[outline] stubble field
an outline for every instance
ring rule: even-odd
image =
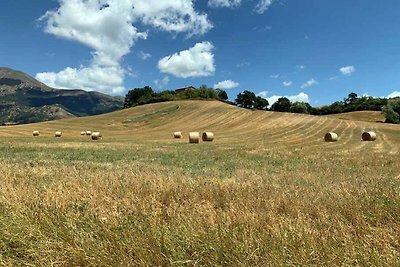
[[[245,110],[215,101],[181,101],[149,105],[98,116],[0,128],[0,265],[9,266],[326,266],[400,266],[400,126],[336,118]],[[189,144],[186,137],[189,131],[213,131],[216,139],[211,143]],[[83,130],[100,130],[105,138],[99,141],[91,141],[88,137],[78,135]],[[374,130],[379,138],[374,142],[361,142],[361,135],[364,130]],[[339,133],[339,142],[325,143],[322,138],[328,130]],[[184,139],[173,140],[173,131],[183,131]],[[63,131],[63,137],[57,139],[52,136],[57,129]],[[32,138],[32,130],[41,130],[41,136]]]

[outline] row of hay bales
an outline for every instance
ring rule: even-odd
[[[98,140],[102,138],[102,134],[99,132],[86,131],[82,131],[81,134],[82,135],[91,136],[91,139],[94,140]],[[59,138],[63,137],[62,136],[62,132],[60,131],[56,131],[54,135],[54,137]],[[36,130],[33,131],[33,136],[36,137],[40,136],[40,131]]]
[[[190,132],[189,135],[189,143],[200,143],[200,133],[198,132]],[[212,142],[214,139],[214,133],[210,132],[203,132],[202,137],[202,141],[207,142]],[[174,137],[175,139],[179,139],[183,138],[182,132],[178,131],[180,132],[174,132]]]
[[[361,137],[363,141],[375,141],[377,137],[376,133],[372,131],[365,131],[367,132],[363,132]],[[334,142],[338,141],[338,134],[334,132],[329,132],[325,134],[324,139],[327,142]]]

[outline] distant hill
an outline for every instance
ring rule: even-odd
[[[122,108],[124,99],[121,97],[113,97],[97,92],[89,92],[77,89],[76,90],[54,89],[42,83],[22,72],[8,68],[0,67],[0,124],[19,124],[46,121],[71,117],[77,117],[100,114],[115,111]]]
[[[201,132],[210,131],[214,133],[215,137],[214,143],[221,148],[232,147],[240,153],[252,153],[261,147],[263,152],[269,150],[288,150],[295,154],[296,150],[325,151],[331,153],[354,150],[371,153],[380,152],[391,154],[399,153],[400,145],[399,125],[381,123],[348,119],[340,119],[330,116],[318,116],[280,112],[262,111],[254,111],[215,101],[185,100],[187,101],[174,101],[143,105],[95,116],[91,116],[31,124],[4,127],[0,127],[0,137],[8,136],[33,138],[32,131],[38,130],[44,143],[54,138],[55,131],[62,131],[63,137],[70,138],[69,141],[53,141],[57,142],[73,142],[89,142],[89,138],[79,135],[83,130],[100,131],[103,135],[103,142],[120,142],[125,145],[137,145],[143,141],[151,141],[152,150],[164,146],[159,143],[154,147],[154,141],[163,141],[164,145],[178,142],[187,143],[189,132]],[[369,143],[361,142],[361,134],[366,130],[377,132],[377,141]],[[334,143],[324,143],[324,134],[332,131],[339,135],[339,141]],[[174,131],[181,131],[184,138],[177,140],[172,139]],[[246,152],[241,150],[243,144],[253,148]],[[211,153],[214,153],[213,146],[203,147]]]
[[[342,113],[338,114],[328,115],[327,116],[335,118],[349,120],[358,121],[379,122],[384,122],[385,118],[381,111],[356,111],[352,112]]]

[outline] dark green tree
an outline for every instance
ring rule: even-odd
[[[385,105],[382,109],[386,119],[385,122],[390,123],[400,124],[400,98],[392,98],[394,99],[389,99],[387,105]]]
[[[235,103],[237,106],[249,109],[255,108],[256,95],[253,92],[246,90],[242,93],[240,93],[238,94],[236,100],[235,98]]]
[[[267,110],[269,105],[269,104],[268,100],[259,96],[257,96],[255,100],[255,108],[259,110]]]
[[[228,96],[226,92],[227,91],[225,91],[221,89],[218,88],[216,89],[215,90],[217,94],[219,99],[224,101],[228,100]]]
[[[290,112],[295,113],[299,113],[310,114],[312,108],[308,103],[304,102],[293,102],[290,108]]]
[[[216,91],[211,88],[209,88],[205,85],[202,85],[198,90],[199,96],[200,98],[211,99],[218,99],[218,96]]]
[[[289,112],[292,104],[290,100],[289,99],[285,97],[281,97],[271,106],[271,110],[274,111],[285,112]]]
[[[128,108],[134,106],[144,104],[150,102],[153,97],[154,97],[154,93],[152,88],[148,86],[143,87],[145,88],[135,88],[131,90],[129,90],[125,97],[124,108]]]
[[[344,99],[344,104],[347,105],[352,104],[357,100],[358,96],[356,93],[352,92],[347,96],[348,97]]]

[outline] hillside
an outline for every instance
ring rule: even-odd
[[[385,118],[381,111],[355,111],[353,112],[342,113],[338,114],[328,115],[327,116],[334,118],[349,120],[358,121],[379,122],[384,122]]]
[[[0,68],[0,124],[16,124],[38,122],[73,117],[85,116],[99,114],[114,111],[120,109],[123,103],[123,99],[119,97],[113,97],[96,92],[88,92],[81,90],[64,90],[51,88],[22,72],[7,68]]]
[[[338,119],[327,116],[315,116],[300,114],[258,111],[252,111],[240,108],[217,101],[176,101],[145,105],[101,115],[79,118],[67,119],[49,122],[4,128],[0,128],[0,135],[30,136],[32,131],[36,129],[51,137],[55,130],[62,130],[65,137],[79,140],[79,132],[86,129],[103,131],[105,137],[104,140],[115,141],[165,141],[172,142],[171,137],[173,131],[182,131],[186,140],[189,131],[211,131],[215,133],[217,143],[244,144],[257,147],[261,145],[267,150],[280,148],[313,149],[325,148],[345,150],[350,149],[361,149],[365,146],[378,150],[383,150],[394,153],[399,150],[400,138],[398,134],[400,126],[378,123]],[[360,143],[362,131],[372,130],[378,133],[378,140],[372,144]],[[334,131],[339,134],[339,142],[331,144],[323,143],[324,133]]]
[[[21,125],[0,127],[0,187],[1,205],[0,224],[2,255],[1,259],[4,266],[52,266],[56,261],[59,266],[319,266],[400,266],[400,241],[397,237],[400,230],[400,178],[399,173],[400,125],[338,119],[333,117],[246,110],[216,101],[174,101],[140,106],[100,115]],[[215,141],[195,145],[188,143],[188,131],[214,131]],[[85,130],[101,130],[104,139],[95,141],[79,133]],[[377,132],[377,140],[373,142],[361,142],[361,134],[365,129]],[[328,130],[339,133],[339,142],[331,143],[324,142],[323,137]],[[183,131],[183,139],[173,139],[173,131]],[[62,138],[54,138],[54,131],[63,131]],[[32,137],[33,129],[41,132],[39,137]]]

